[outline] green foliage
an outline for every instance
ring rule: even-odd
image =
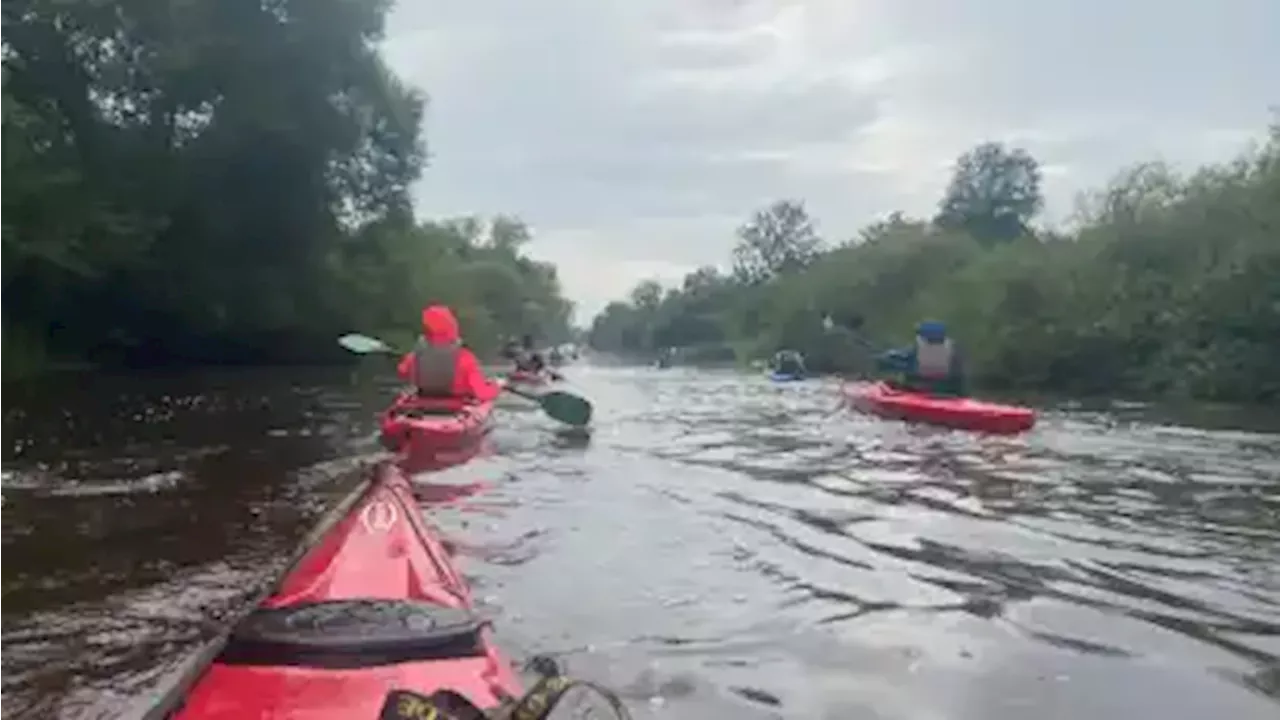
[[[1015,214],[975,213],[972,220],[930,223],[895,214],[862,230],[854,241],[820,254],[806,267],[781,272],[755,285],[702,268],[652,309],[614,302],[595,320],[589,340],[598,349],[645,354],[664,346],[699,348],[712,344],[734,346],[744,358],[762,358],[781,348],[800,348],[817,370],[867,371],[871,349],[909,342],[915,322],[928,316],[944,320],[963,347],[972,379],[988,387],[1053,390],[1081,394],[1173,395],[1243,401],[1280,399],[1280,209],[1280,128],[1276,128],[1266,143],[1233,161],[1181,177],[1161,164],[1145,164],[1121,174],[1111,185],[1086,199],[1072,231],[1032,234],[1024,224],[1039,203],[1038,192],[1019,194]],[[1017,160],[1024,180],[1035,160]],[[1017,230],[994,220],[999,217],[1017,217]],[[974,163],[959,163],[956,175],[970,175]],[[840,328],[826,332],[821,317],[830,316]],[[976,150],[965,157],[987,157]]]
[[[1044,204],[1040,187],[1041,173],[1037,161],[1023,149],[1007,149],[1001,143],[987,142],[976,147],[959,158],[951,181],[939,206],[939,212],[934,221],[937,226],[961,231],[986,242],[1007,242],[1027,232],[1029,222]]]
[[[737,231],[740,241],[734,252],[734,276],[746,284],[756,284],[767,281],[782,273],[804,269],[814,258],[821,248],[821,241],[806,210],[800,201],[782,200],[757,213]]]
[[[50,363],[51,359],[48,355],[40,338],[31,333],[11,328],[6,324],[3,328],[2,344],[3,352],[3,380],[19,379],[35,374]]]
[[[568,304],[562,299],[554,269],[521,255],[530,231],[515,218],[418,224],[410,211],[409,187],[420,175],[426,160],[420,131],[425,99],[388,72],[378,51],[389,3],[379,0],[281,0],[272,3],[105,0],[67,3],[48,0],[6,0],[4,7],[3,188],[4,321],[16,336],[39,336],[47,354],[128,363],[309,361],[334,352],[333,336],[352,329],[415,331],[419,307],[431,298],[455,304],[469,342],[487,349],[504,333],[535,329],[555,339],[567,333]]]

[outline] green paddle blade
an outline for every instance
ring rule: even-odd
[[[551,391],[530,399],[535,399],[547,415],[565,424],[577,427],[582,427],[589,424],[593,413],[593,408],[590,402],[581,397],[565,391]]]
[[[393,353],[397,352],[381,340],[360,334],[348,334],[338,338],[338,343],[344,348],[352,352],[360,354],[385,353]]]

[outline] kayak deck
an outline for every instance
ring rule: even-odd
[[[998,404],[965,398],[943,397],[898,390],[883,382],[858,382],[842,385],[841,392],[847,402],[855,409],[884,418],[921,422],[952,428],[1002,434],[1016,434],[1032,429],[1036,420],[1036,413],[1030,408]]]
[[[290,718],[314,720],[377,716],[388,691],[410,689],[427,694],[446,687],[463,695],[479,707],[489,708],[522,691],[509,663],[494,646],[488,624],[474,613],[469,588],[449,561],[447,549],[430,530],[414,498],[411,484],[395,466],[384,462],[364,485],[346,498],[314,532],[310,543],[269,593],[224,636],[199,653],[176,683],[145,718]]]
[[[402,394],[381,416],[380,427],[383,444],[389,449],[420,457],[433,452],[463,449],[475,445],[492,427],[493,402],[468,402],[453,398],[422,398],[411,392]]]

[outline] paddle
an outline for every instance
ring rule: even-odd
[[[371,337],[359,334],[347,334],[338,338],[338,343],[345,349],[358,354],[402,354],[382,341]]]
[[[528,393],[515,388],[507,383],[501,383],[501,387],[506,391],[533,401],[550,417],[571,426],[582,427],[590,422],[593,412],[592,404],[583,398],[565,391],[556,391],[540,394]],[[337,341],[343,348],[358,354],[385,354],[398,355],[402,353],[379,339],[355,333],[341,336]]]
[[[593,408],[590,402],[579,396],[565,391],[555,390],[542,393],[525,391],[503,382],[504,390],[537,403],[547,415],[563,423],[576,427],[583,427],[590,423],[593,412]]]
[[[822,322],[824,331],[828,333],[838,329],[864,347],[874,353],[879,353],[883,351],[878,345],[872,342],[859,332],[844,324],[839,324],[835,323],[829,314],[825,314]]]

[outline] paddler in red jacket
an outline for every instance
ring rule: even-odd
[[[413,351],[404,356],[397,367],[400,377],[415,386],[419,395],[425,397],[449,397],[482,402],[494,399],[501,391],[500,387],[486,378],[475,355],[461,344],[458,322],[451,310],[443,305],[431,305],[422,311],[423,334],[419,338]]]

